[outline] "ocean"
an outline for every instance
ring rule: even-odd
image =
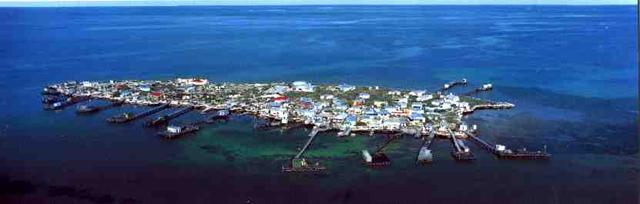
[[[638,28],[636,6],[194,6],[175,7],[0,8],[0,189],[0,202],[7,203],[504,203],[639,203],[640,169],[638,131]],[[546,149],[554,156],[548,161],[506,161],[497,159],[476,145],[468,144],[478,159],[469,163],[456,162],[450,157],[451,144],[439,139],[434,145],[434,162],[428,166],[415,165],[415,159],[422,141],[406,136],[387,148],[392,165],[383,169],[368,169],[361,164],[360,151],[380,145],[385,138],[379,135],[338,138],[332,133],[321,133],[306,155],[310,159],[322,162],[330,169],[323,175],[293,175],[281,173],[280,168],[305,141],[309,130],[299,129],[288,131],[253,129],[254,118],[235,116],[227,122],[208,125],[197,134],[174,141],[162,141],[154,134],[159,130],[143,128],[141,121],[123,125],[106,124],[105,118],[130,110],[139,111],[145,107],[126,106],[107,110],[88,116],[77,116],[73,106],[61,111],[42,111],[40,89],[48,84],[74,80],[146,79],[169,79],[178,77],[205,77],[214,82],[260,82],[306,80],[315,83],[347,83],[355,85],[376,85],[395,88],[435,90],[448,81],[465,78],[471,82],[469,86],[453,90],[458,93],[484,83],[493,83],[494,91],[478,94],[480,98],[510,102],[517,106],[511,110],[479,111],[464,120],[477,125],[482,139],[514,148]],[[193,112],[176,119],[178,123],[192,121],[203,116]]]

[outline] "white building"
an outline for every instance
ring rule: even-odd
[[[370,98],[370,94],[366,93],[360,93],[358,97],[362,99],[366,99],[365,100]]]
[[[311,84],[307,82],[303,81],[296,81],[292,83],[292,87],[293,91],[308,92],[313,92],[314,90],[314,86]]]
[[[427,92],[424,90],[414,90],[410,92],[409,91],[409,95],[414,96],[421,96],[425,94]]]
[[[335,87],[341,91],[345,92],[350,91],[355,89],[356,87],[352,85],[342,84],[341,85],[337,85],[339,86]]]
[[[425,101],[433,99],[433,95],[429,94],[425,94],[427,95],[421,95],[416,98],[417,101]]]

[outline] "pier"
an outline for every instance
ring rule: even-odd
[[[188,106],[186,107],[181,109],[163,116],[160,116],[154,119],[145,122],[144,126],[147,127],[152,127],[164,125],[167,125],[169,121],[193,110],[195,108],[192,106]]]
[[[493,90],[492,89],[492,84],[483,84],[482,86],[475,89],[471,91],[461,94],[461,95],[465,96],[469,96],[475,94],[485,91]]]
[[[525,149],[521,149],[514,151],[508,149],[503,145],[495,144],[497,145],[492,145],[485,141],[479,138],[473,134],[468,132],[465,132],[474,142],[484,149],[495,155],[497,157],[501,159],[517,159],[540,160],[544,160],[549,159],[551,155],[546,152],[546,145],[544,151],[540,151],[530,152]]]
[[[432,149],[431,151],[432,146],[435,141],[435,133],[431,130],[429,137],[424,140],[423,144],[422,144],[417,156],[417,163],[425,164],[427,163],[431,163],[433,160]]]
[[[124,113],[121,115],[111,117],[107,119],[108,122],[113,123],[124,123],[129,122],[135,120],[139,118],[145,117],[149,115],[151,115],[165,109],[169,107],[169,105],[167,104],[163,104],[156,107],[155,108],[133,115],[135,114],[129,113]]]
[[[59,102],[55,102],[51,104],[45,104],[43,108],[46,110],[59,110],[64,108],[75,104],[81,102],[85,101],[90,99],[90,97],[81,96],[77,96],[75,97],[70,97],[63,101]]]
[[[475,158],[468,147],[466,146],[462,140],[457,139],[451,130],[449,130],[450,138],[454,148],[454,151],[452,151],[452,155],[456,160],[461,161],[467,161],[474,160]]]
[[[352,128],[349,127],[345,128],[341,130],[337,133],[337,137],[342,137],[349,136],[351,133],[351,129]]]
[[[515,105],[510,103],[504,102],[493,102],[495,103],[483,104],[475,105],[468,109],[463,111],[464,114],[468,114],[472,113],[477,110],[481,110],[498,109],[510,109],[514,107],[515,107]]]
[[[296,159],[301,157],[302,155],[308,148],[311,144],[312,142],[315,138],[317,134],[321,131],[325,131],[327,129],[325,128],[320,128],[316,126],[317,127],[314,127],[309,135],[309,138],[303,147],[299,152],[294,158]]]
[[[326,167],[323,166],[316,162],[315,165],[309,165],[306,159],[301,157],[312,143],[316,137],[319,132],[329,130],[325,127],[314,126],[314,127],[309,135],[309,138],[298,154],[293,157],[287,164],[282,166],[282,172],[320,172],[326,170]]]
[[[440,92],[444,92],[456,86],[462,85],[466,85],[467,84],[467,80],[465,79],[461,79],[463,80],[452,81],[443,85],[443,87],[438,91]]]
[[[125,101],[114,101],[110,103],[111,104],[100,106],[95,106],[83,105],[79,107],[78,108],[76,111],[77,114],[85,114],[94,113],[113,107],[120,106],[125,103],[123,102]]]
[[[387,136],[385,143],[384,143],[373,152],[373,155],[369,154],[370,153],[366,150],[362,150],[363,157],[366,165],[373,168],[386,166],[391,164],[391,161],[383,151],[389,144],[400,136],[398,133],[397,135],[393,135]]]

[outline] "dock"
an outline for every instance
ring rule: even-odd
[[[431,131],[429,137],[425,139],[423,144],[422,144],[420,149],[418,153],[416,161],[419,163],[424,164],[431,163],[433,160],[432,149],[431,151],[432,146],[435,141],[435,132]]]
[[[326,170],[326,167],[321,165],[317,162],[313,165],[309,165],[306,159],[301,157],[312,143],[316,137],[319,132],[329,130],[325,127],[314,126],[314,127],[309,135],[309,138],[305,144],[299,152],[286,164],[282,166],[282,171],[290,173],[297,172],[322,172]]]
[[[152,127],[166,125],[170,122],[169,121],[193,110],[195,108],[192,106],[187,106],[187,107],[180,109],[176,111],[163,116],[160,116],[154,119],[146,121],[144,124],[145,127]]]
[[[374,168],[387,166],[391,164],[391,162],[387,155],[383,152],[386,147],[393,141],[398,138],[399,138],[400,134],[396,134],[398,135],[392,135],[388,136],[385,142],[375,151],[371,154],[366,150],[362,150],[363,157],[365,164],[369,167]]]
[[[462,140],[457,139],[451,130],[449,130],[450,137],[454,150],[452,151],[452,155],[456,160],[461,161],[468,161],[473,160],[476,158],[475,157],[470,150],[464,143]]]
[[[467,96],[471,96],[471,95],[479,93],[484,91],[488,91],[492,90],[492,84],[483,84],[483,85],[475,89],[465,93],[464,93],[460,95]]]
[[[337,133],[337,137],[345,137],[350,135],[351,133],[351,129],[352,128],[349,127],[345,128],[341,130]]]
[[[474,142],[484,149],[495,155],[497,158],[504,159],[515,159],[538,160],[545,160],[550,158],[552,155],[546,152],[546,145],[544,151],[538,151],[532,152],[525,149],[521,149],[514,151],[508,149],[503,145],[498,144],[492,145],[485,141],[479,138],[473,134],[468,132],[465,132]]]
[[[305,151],[306,151],[313,141],[319,132],[322,131],[326,130],[326,128],[322,128],[322,129],[316,126],[316,127],[313,128],[311,132],[308,136],[309,136],[309,138],[303,147],[299,152],[294,158],[300,158]]]
[[[113,107],[120,106],[125,103],[123,102],[125,101],[114,101],[107,105],[97,106],[95,106],[83,105],[79,107],[78,108],[76,111],[77,114],[85,114],[96,113],[102,110],[104,110]]]
[[[132,121],[156,113],[169,107],[169,105],[167,104],[162,104],[157,107],[134,115],[133,113],[126,113],[108,118],[107,121],[111,123],[124,123]]]
[[[449,82],[444,84],[443,87],[438,91],[440,92],[444,92],[450,89],[460,85],[465,85],[467,84],[467,80],[465,79],[461,79],[463,80],[458,80]]]
[[[470,114],[476,111],[476,110],[480,110],[499,109],[510,109],[514,107],[515,107],[515,105],[510,103],[504,102],[494,102],[487,104],[483,104],[475,105],[470,108],[463,111],[463,114]]]
[[[64,108],[75,104],[81,102],[86,101],[90,99],[90,97],[78,96],[74,97],[70,97],[63,101],[59,102],[55,102],[51,104],[46,104],[42,107],[46,110],[59,110]]]

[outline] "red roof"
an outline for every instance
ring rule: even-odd
[[[288,97],[286,96],[278,96],[280,97],[276,97],[272,99],[274,102],[279,102],[288,100]]]
[[[152,92],[150,93],[153,97],[154,96],[158,97],[162,95],[162,93],[158,92]]]

